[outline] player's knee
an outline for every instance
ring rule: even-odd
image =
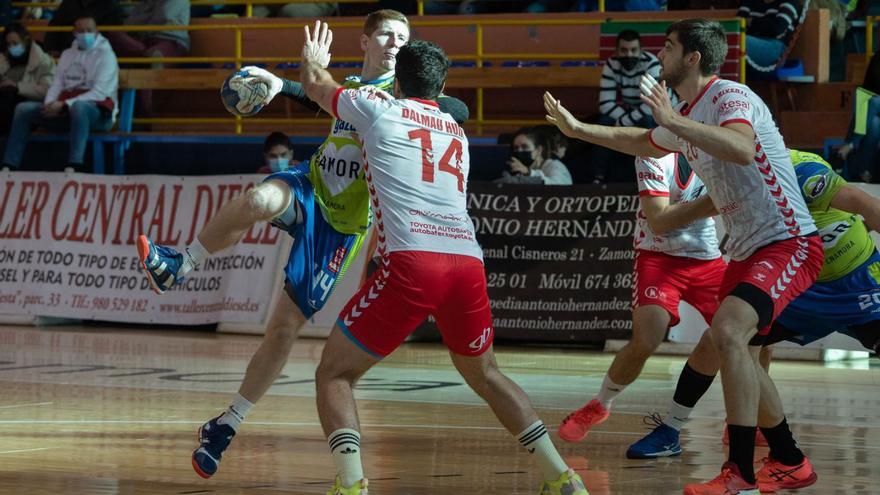
[[[339,360],[322,358],[315,372],[316,385],[320,387],[330,381],[341,380],[348,382],[350,384],[354,384],[362,373],[339,362]]]
[[[746,346],[750,336],[746,330],[737,325],[720,322],[713,325],[710,330],[712,339],[718,352],[722,354],[733,348],[743,348]]]
[[[642,337],[634,337],[627,345],[629,353],[635,358],[646,360],[654,353],[659,346],[661,342],[650,338]]]
[[[288,206],[291,200],[291,195],[289,189],[282,184],[278,184],[277,181],[268,181],[253,188],[245,193],[245,203],[247,208],[251,214],[263,220],[268,220],[276,217],[283,213]]]
[[[288,353],[296,340],[297,336],[296,329],[289,325],[277,325],[268,327],[266,334],[265,339],[271,342],[271,348],[277,352],[281,352]]]

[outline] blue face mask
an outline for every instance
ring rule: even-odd
[[[278,157],[280,158],[271,158],[268,160],[270,169],[273,173],[288,170],[290,163],[290,159],[288,158]]]
[[[23,43],[18,44],[9,46],[8,48],[8,52],[11,57],[18,58],[24,55],[26,51],[25,47]]]
[[[95,46],[97,39],[97,33],[87,32],[89,33],[77,33],[75,35],[79,49],[86,51],[89,50]]]

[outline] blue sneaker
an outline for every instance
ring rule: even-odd
[[[198,434],[200,445],[192,454],[192,465],[196,473],[201,477],[207,479],[214,475],[217,470],[224,451],[227,449],[236,432],[231,426],[217,423],[219,416],[208,421],[199,428]]]
[[[679,440],[679,431],[663,423],[658,413],[654,413],[644,419],[645,423],[649,425],[653,423],[655,426],[652,431],[641,439],[630,446],[626,453],[626,457],[630,459],[651,459],[661,457],[679,456],[682,451]]]
[[[139,235],[137,242],[139,257],[146,276],[154,292],[161,295],[175,284],[183,280],[183,277],[176,277],[183,263],[183,255],[176,250],[155,244],[145,235]]]

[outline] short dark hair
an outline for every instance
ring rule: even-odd
[[[702,75],[713,75],[719,72],[727,55],[728,49],[727,36],[721,24],[716,21],[705,19],[685,19],[671,24],[666,31],[667,36],[674,32],[684,49],[684,54],[699,52],[701,56],[700,69]]]
[[[363,31],[365,35],[370,36],[377,30],[382,22],[387,21],[398,21],[408,26],[409,28],[409,22],[406,16],[402,13],[396,10],[390,9],[382,9],[370,13],[366,17],[364,22]]]
[[[548,133],[544,131],[538,126],[534,126],[532,127],[524,127],[519,129],[513,136],[514,140],[519,135],[525,135],[536,147],[541,147],[541,157],[546,160],[546,159],[550,158],[552,151]]]
[[[263,151],[264,153],[268,153],[273,147],[280,145],[287,147],[289,149],[293,149],[292,145],[288,136],[281,132],[275,131],[268,135],[264,142]]]
[[[89,11],[81,11],[73,20],[71,25],[75,25],[79,21],[85,19],[92,19],[97,24],[97,20],[96,15]]]
[[[405,96],[433,100],[440,94],[446,81],[449,65],[449,60],[443,49],[433,42],[421,40],[413,40],[399,49],[396,58],[395,78]]]
[[[5,27],[3,31],[2,38],[0,41],[0,50],[7,51],[8,48],[6,39],[9,34],[18,34],[21,39],[25,42],[31,39],[30,33],[22,23],[18,22],[12,22]]]
[[[640,35],[636,30],[626,29],[619,32],[616,41],[616,46],[620,46],[619,45],[621,41],[640,41]]]

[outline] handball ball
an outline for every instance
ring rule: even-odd
[[[262,109],[269,92],[269,88],[267,84],[250,75],[247,71],[239,70],[227,77],[223,84],[220,92],[222,101],[226,109],[234,115],[246,117],[254,115]]]

